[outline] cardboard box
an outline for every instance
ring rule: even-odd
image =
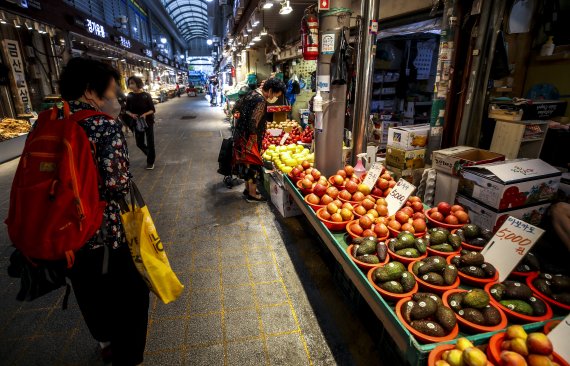
[[[456,196],[458,188],[459,181],[459,177],[453,175],[447,174],[441,171],[437,171],[434,198],[434,205],[440,202],[446,202],[450,203],[455,201]]]
[[[388,133],[388,140],[387,145],[405,150],[412,150],[424,148],[427,146],[430,128],[430,124],[423,124],[419,125],[394,127],[389,128]]]
[[[458,146],[456,147],[434,151],[432,154],[432,164],[435,169],[444,173],[459,176],[462,168],[464,167],[476,165],[486,164],[498,161],[504,161],[506,156],[486,150],[484,150],[466,146]]]
[[[397,148],[390,146],[388,146],[386,150],[386,161],[387,165],[399,169],[403,170],[408,169],[414,169],[423,168],[425,165],[425,157],[426,151],[425,149],[411,150],[405,150]]]
[[[465,196],[458,194],[455,201],[467,209],[471,222],[483,228],[486,228],[495,231],[504,223],[508,216],[512,216],[534,225],[539,225],[542,219],[546,213],[551,203],[544,203],[535,205],[516,208],[506,211],[500,212]]]
[[[463,169],[458,191],[462,194],[500,211],[549,201],[556,195],[561,177],[560,171],[539,159],[530,159],[526,160],[518,160],[468,167]]]
[[[425,169],[424,168],[414,169],[407,169],[403,170],[387,165],[387,169],[393,173],[394,178],[396,181],[402,178],[411,183],[415,186],[418,187],[421,181],[422,176]]]
[[[271,200],[274,205],[280,213],[284,218],[301,215],[302,213],[300,209],[289,192],[286,190],[282,184],[279,184],[278,180],[272,175],[270,175],[270,194]]]

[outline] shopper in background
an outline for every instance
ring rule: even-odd
[[[127,146],[119,122],[106,116],[96,116],[85,119],[81,125],[94,147],[93,151],[98,168],[100,181],[100,197],[107,202],[101,228],[76,254],[75,262],[68,274],[80,309],[92,335],[101,345],[103,357],[107,360],[112,357],[113,365],[137,365],[142,363],[146,340],[149,300],[149,289],[136,269],[125,239],[124,229],[121,222],[119,201],[129,192],[130,173]],[[72,113],[84,110],[97,110],[118,115],[120,108],[116,107],[116,82],[119,78],[117,71],[110,66],[98,61],[80,58],[72,58],[64,69],[59,82],[62,98],[69,103]],[[63,117],[62,110],[59,118]]]
[[[126,107],[126,113],[134,120],[135,126],[134,130],[137,147],[147,156],[147,164],[146,169],[150,170],[154,169],[155,157],[154,130],[154,117],[155,109],[151,95],[143,91],[143,81],[138,77],[133,76],[128,78],[128,86],[131,91],[127,96]]]
[[[180,97],[181,95],[180,86],[178,82],[176,82],[176,93],[177,97],[181,98]]]
[[[266,130],[266,120],[265,118],[267,102],[273,103],[285,92],[285,86],[283,82],[275,77],[264,82],[262,87],[251,92],[244,96],[239,107],[239,117],[236,123],[234,135],[234,165],[239,176],[246,181],[246,188],[243,193],[248,202],[265,202],[264,198],[257,190],[257,182],[260,176],[262,163],[261,154],[262,140]]]

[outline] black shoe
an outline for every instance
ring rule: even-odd
[[[246,197],[246,201],[250,203],[260,203],[267,202],[267,199],[261,195],[258,197],[260,198],[254,197],[248,194]]]
[[[154,170],[154,164],[147,164],[146,168],[144,169],[149,170]]]

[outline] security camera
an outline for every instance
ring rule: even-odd
[[[122,24],[126,24],[128,23],[128,19],[127,16],[122,15],[122,16],[117,17],[116,20],[118,23]]]

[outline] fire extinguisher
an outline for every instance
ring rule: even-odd
[[[319,55],[318,36],[318,19],[315,14],[309,13],[304,16],[302,20],[301,34],[302,44],[302,52],[304,60],[317,60]]]

